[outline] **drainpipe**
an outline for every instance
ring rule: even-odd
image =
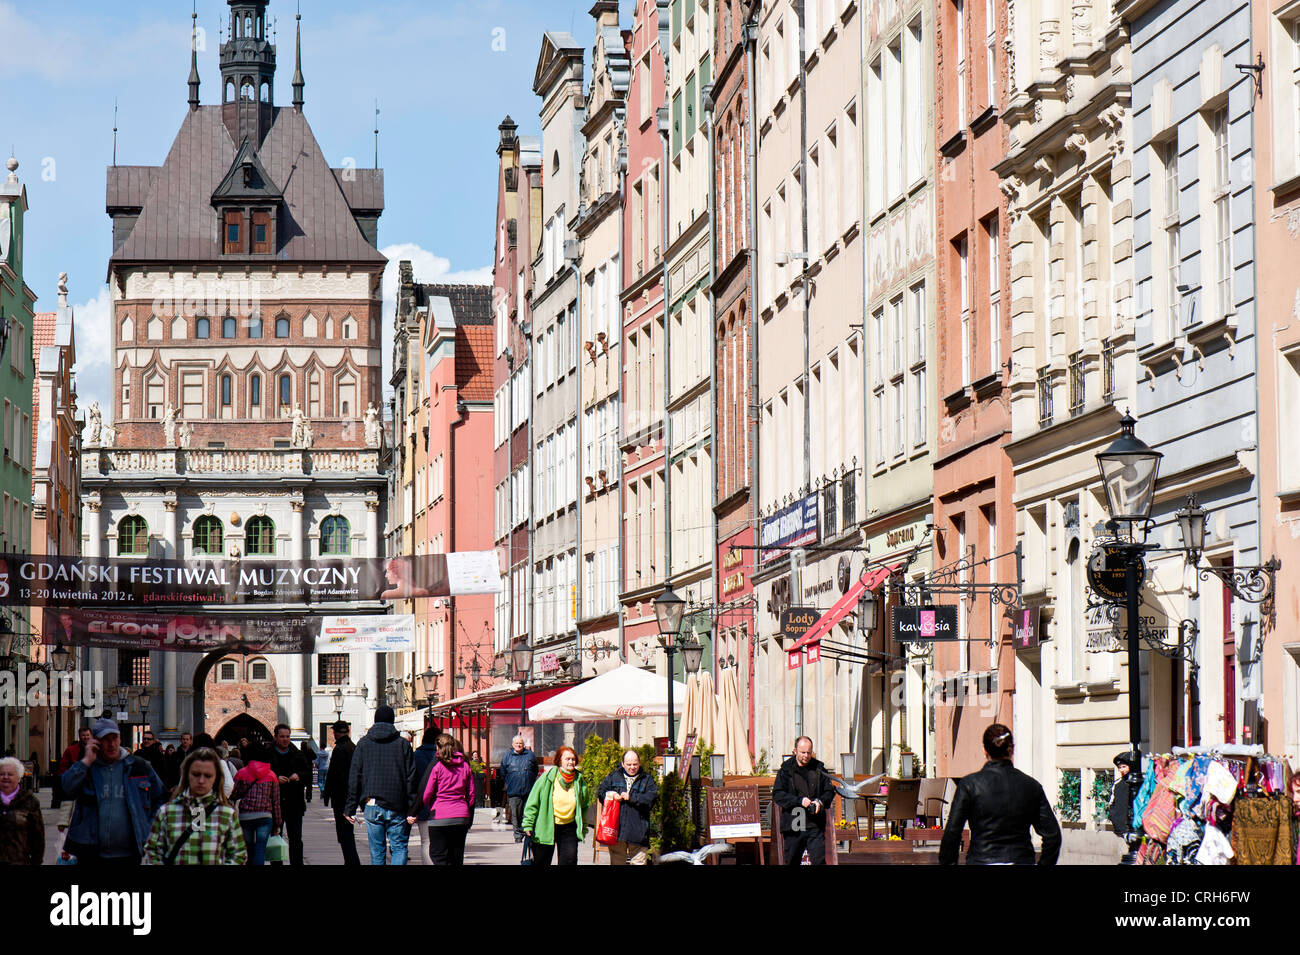
[[[810,282],[808,267],[810,257],[808,219],[807,171],[807,107],[805,32],[805,0],[795,0],[798,19],[800,106],[800,178],[802,246],[803,352],[803,459],[804,495],[811,493],[811,442],[810,437],[811,407],[810,352]],[[796,692],[796,737],[804,734],[804,666],[797,669]],[[802,561],[797,574],[796,599],[802,599]]]
[[[582,384],[584,362],[579,353],[581,349],[582,293],[583,284],[580,266],[581,253],[568,261],[575,280],[575,312],[569,333],[571,337],[571,354],[576,365],[576,380],[574,386],[577,393],[575,424],[575,460],[574,464],[576,537],[574,575],[570,594],[566,596],[573,611],[573,632],[575,644],[575,656],[580,659],[581,643],[579,625],[581,602],[580,597],[584,563],[583,544],[583,476],[579,465],[583,448],[582,439],[584,412],[584,398]]]
[[[718,520],[716,511],[718,482],[717,433],[717,416],[715,315],[713,287],[716,280],[717,257],[715,244],[716,232],[714,221],[716,206],[715,158],[713,138],[714,116],[713,83],[702,98],[706,121],[708,187],[706,221],[709,232],[708,312],[709,372],[709,395],[711,414],[710,439],[710,454],[712,466],[712,534],[709,548],[710,582],[713,598],[709,603],[715,603],[719,592],[716,581],[718,538]],[[717,646],[717,634],[713,633],[714,666],[716,670]]]
[[[456,403],[457,418],[451,422],[448,433],[448,456],[447,495],[443,506],[448,509],[448,552],[454,553],[456,549],[456,524],[453,503],[456,499],[456,431],[469,421],[469,409],[464,399],[458,397]],[[455,596],[449,596],[446,604],[450,608],[448,618],[448,629],[450,636],[448,659],[448,667],[454,665],[456,658],[456,638],[457,606]]]
[[[618,596],[624,589],[624,570],[623,517],[625,505],[623,471],[623,454],[621,448],[621,427],[624,405],[622,365],[624,358],[622,351],[624,320],[622,303],[620,294],[617,328],[612,332],[619,334],[619,373],[617,377],[617,404],[618,410],[615,440],[615,476],[618,499],[618,506],[615,523],[619,530],[619,546],[615,548],[616,576],[615,610],[617,618],[619,662],[626,662],[625,647],[625,615],[622,603]],[[626,266],[625,235],[626,198],[628,153],[626,139],[619,155],[619,185],[620,207],[619,240],[619,290],[623,288],[623,271]],[[626,121],[623,132],[626,138]]]
[[[749,199],[748,206],[748,279],[750,339],[749,374],[754,385],[745,404],[746,427],[750,433],[749,452],[749,501],[750,523],[754,542],[759,538],[758,506],[760,485],[758,463],[759,436],[758,351],[759,329],[757,287],[756,142],[757,130],[755,98],[757,86],[755,49],[759,33],[758,12],[761,4],[755,0],[744,25],[748,84],[748,115],[747,158]],[[749,697],[747,704],[749,739],[752,748],[755,738],[755,647],[757,639],[757,613],[755,609],[753,628],[748,637],[750,644],[747,653]]]
[[[869,269],[867,241],[863,237],[860,242],[862,258],[863,294],[861,317],[862,326],[861,353],[862,450],[862,520],[865,525],[869,509],[870,439],[871,430],[869,397],[872,391],[869,379],[868,352],[869,305],[867,292]],[[866,754],[857,756],[859,771],[871,773],[873,765],[872,740],[872,718],[870,698],[870,659],[863,663],[862,682],[864,689],[863,715],[859,717],[865,721]],[[868,224],[866,166],[860,158],[857,172],[862,174],[859,191],[860,236],[865,237]],[[866,60],[868,36],[864,18],[859,14],[859,89],[863,88],[860,65]],[[859,156],[865,158],[865,121],[860,123]],[[866,650],[870,653],[870,635],[866,640]]]

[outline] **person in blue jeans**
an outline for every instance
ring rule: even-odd
[[[394,710],[387,705],[376,708],[374,724],[356,747],[350,767],[346,818],[352,823],[358,806],[364,809],[372,865],[384,865],[386,852],[391,855],[391,865],[406,865],[410,828],[415,823],[418,804],[416,764],[411,746],[394,728]]]
[[[265,850],[270,835],[281,831],[283,820],[281,810],[279,782],[269,763],[270,755],[263,746],[246,752],[247,764],[236,773],[234,788],[229,797],[231,802],[237,804],[240,823],[248,850],[248,865],[265,865]]]

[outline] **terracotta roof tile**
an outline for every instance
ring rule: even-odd
[[[469,401],[492,401],[494,397],[492,359],[494,340],[494,330],[492,326],[474,325],[460,325],[457,330],[456,355],[456,379],[460,396]]]

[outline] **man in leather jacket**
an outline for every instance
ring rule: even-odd
[[[823,763],[813,757],[813,743],[806,735],[796,739],[794,755],[784,761],[777,774],[773,789],[773,800],[781,809],[781,830],[785,853],[784,865],[798,865],[806,848],[812,865],[826,865],[826,847],[825,832],[828,813],[835,797],[833,785]]]
[[[964,777],[958,784],[941,844],[940,864],[957,864],[962,831],[969,822],[972,836],[966,864],[1035,864],[1035,855],[1029,832],[1031,825],[1043,839],[1039,865],[1056,865],[1061,845],[1061,830],[1041,785],[1031,777],[1015,769],[1012,763],[1013,742],[1010,730],[1004,725],[995,723],[984,732],[984,747],[989,760],[979,772]]]

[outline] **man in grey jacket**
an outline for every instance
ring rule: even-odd
[[[376,708],[374,725],[356,746],[350,769],[347,801],[344,808],[350,823],[358,806],[364,807],[372,866],[385,865],[385,848],[391,851],[391,865],[406,865],[410,827],[415,823],[416,790],[418,782],[412,748],[394,727],[394,710],[387,705]]]

